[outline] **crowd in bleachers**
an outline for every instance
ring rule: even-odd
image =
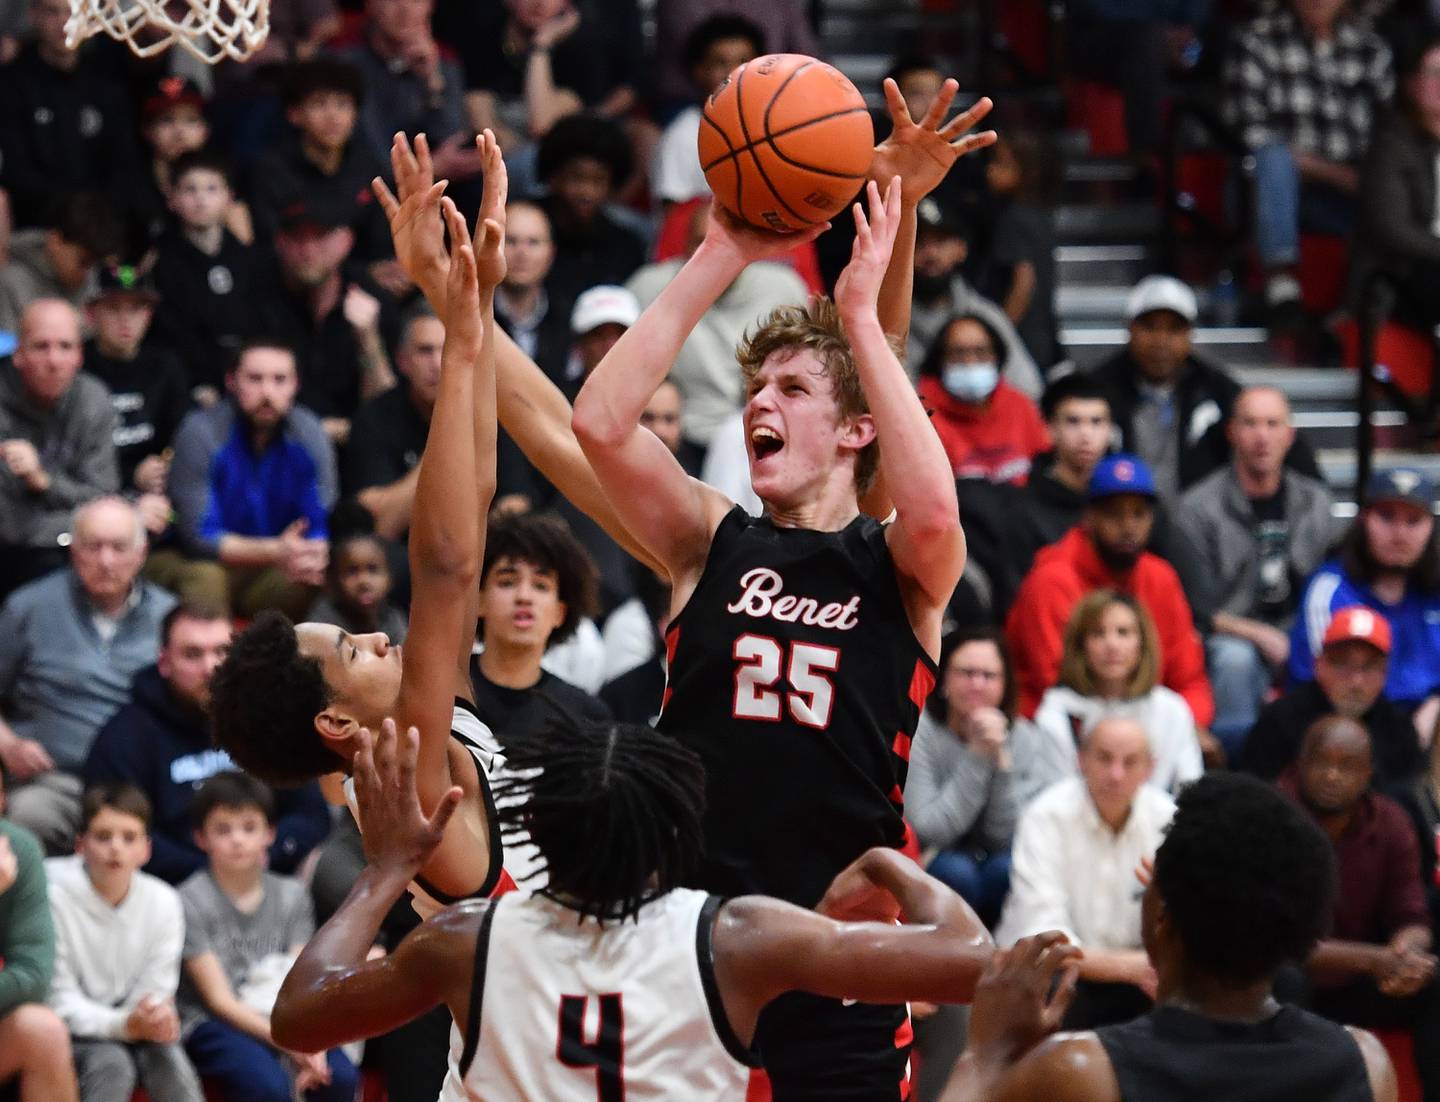
[[[637,0],[313,0],[276,3],[269,42],[251,62],[203,66],[180,50],[141,60],[106,38],[66,45],[67,0],[0,0],[0,892],[0,1076],[43,1098],[191,1100],[206,1086],[228,1099],[352,1098],[355,1054],[289,1055],[269,1044],[268,1011],[289,957],[343,897],[364,861],[353,825],[312,786],[274,792],[240,774],[208,736],[208,684],[235,626],[268,609],[403,641],[409,590],[405,540],[439,376],[444,329],[397,260],[371,177],[389,178],[392,134],[423,134],[462,211],[479,202],[478,129],[498,134],[510,175],[505,281],[494,296],[498,323],[568,399],[704,236],[709,196],[695,147],[702,100],[734,66],[768,51],[825,52],[799,0],[659,0],[648,36]],[[1206,769],[1243,769],[1281,786],[1328,831],[1342,875],[1332,935],[1290,982],[1290,996],[1348,1023],[1411,1030],[1424,1097],[1440,1099],[1440,1001],[1430,934],[1440,910],[1434,858],[1440,821],[1440,550],[1433,485],[1421,470],[1381,466],[1345,522],[1279,387],[1249,386],[1195,348],[1204,297],[1170,274],[1140,279],[1122,311],[1128,343],[1098,367],[1075,371],[1059,338],[1055,212],[1063,175],[1054,119],[977,87],[998,99],[999,144],[965,159],[919,208],[906,363],[956,475],[970,558],[949,608],[938,683],[910,748],[905,810],[930,871],[970,901],[1002,942],[1057,927],[1086,949],[1074,1027],[1124,1020],[1149,1006],[1156,980],[1141,943],[1136,867],[1153,853],[1179,790]],[[1314,231],[1350,239],[1352,286],[1383,270],[1395,288],[1393,318],[1430,338],[1440,317],[1440,33],[1404,4],[1332,0],[1130,3],[1072,0],[1062,29],[1071,78],[1118,88],[1140,188],[1156,181],[1170,89],[1202,90],[1248,154],[1235,175],[1250,196],[1253,300],[1282,357],[1324,350],[1330,321],[1306,307],[1300,238]],[[472,674],[479,713],[500,736],[541,723],[544,695],[583,715],[653,723],[664,687],[669,587],[561,496],[502,431]],[[687,469],[753,511],[735,345],[773,309],[829,289],[849,249],[844,220],[816,244],[747,268],[698,324],[644,418]],[[433,1099],[444,1071],[444,1009],[369,1046],[393,1099]],[[889,70],[917,120],[949,74],[947,62],[915,52]],[[921,1029],[921,1055],[941,1065],[959,1029],[944,1011]],[[377,952],[415,924],[397,911]]]

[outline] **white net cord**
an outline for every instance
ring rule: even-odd
[[[207,64],[215,64],[223,58],[244,61],[263,45],[269,32],[269,0],[70,0],[71,15],[66,24],[67,44],[72,47],[100,32],[126,44],[139,57],[149,57],[178,44]]]

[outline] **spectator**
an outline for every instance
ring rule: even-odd
[[[95,294],[97,265],[114,260],[122,245],[120,228],[104,199],[94,193],[80,193],[59,201],[53,223],[49,227],[18,231],[10,241],[9,259],[0,270],[0,332],[18,332],[23,313],[33,302],[51,298],[63,300],[80,310]]]
[[[624,332],[637,321],[641,311],[640,303],[632,292],[623,286],[601,285],[586,290],[576,301],[570,316],[571,354],[565,377],[573,393],[616,343]]]
[[[410,286],[394,260],[386,219],[374,198],[370,182],[377,176],[390,177],[389,159],[377,160],[370,148],[354,134],[365,89],[360,73],[352,66],[326,57],[294,64],[283,80],[283,103],[291,131],[257,161],[251,176],[255,224],[262,240],[273,239],[280,227],[285,210],[297,203],[349,213],[355,240],[355,254],[387,290],[402,295]]]
[[[562,298],[552,298],[545,284],[557,257],[548,217],[540,203],[524,199],[510,201],[506,206],[505,250],[507,269],[505,280],[497,287],[495,296],[496,320],[546,375],[573,398],[579,383],[567,373],[567,358],[570,342],[570,303]]]
[[[459,44],[469,90],[466,96],[467,117],[476,130],[492,128],[505,151],[507,166],[515,166],[512,182],[521,193],[533,182],[534,146],[560,119],[590,106],[611,117],[629,108],[607,102],[613,90],[604,52],[605,13],[593,6],[572,4],[567,0],[507,0],[472,20]],[[631,85],[638,74],[631,72],[617,83]]]
[[[1201,44],[1198,34],[1206,28],[1213,5],[1211,0],[1181,0],[1177,2],[1135,4],[1105,0],[1079,0],[1066,11],[1066,49],[1077,76],[1118,88],[1124,100],[1125,131],[1130,151],[1157,159],[1163,152],[1167,70],[1190,67],[1198,60]]]
[[[726,419],[738,414],[744,402],[743,382],[734,368],[734,351],[740,340],[776,307],[806,302],[810,296],[803,282],[787,264],[765,261],[749,264],[685,339],[670,376],[680,390],[684,408],[682,424],[683,438],[700,448],[707,448]],[[644,266],[625,284],[643,307],[647,307],[672,280],[703,238],[710,210],[707,204],[693,214],[686,256]],[[743,431],[736,424],[735,437],[743,442]]]
[[[1003,637],[994,629],[984,628],[952,634],[942,646],[939,686],[928,699],[911,746],[905,796],[908,820],[927,854],[933,851],[926,870],[960,894],[989,926],[995,924],[1009,885],[1011,841],[1018,811],[1012,785],[1011,725],[1014,721],[1015,686]]]
[[[988,296],[1001,304],[1037,365],[1046,373],[1062,356],[1054,307],[1056,284],[1054,207],[1062,179],[1057,153],[1049,140],[1034,131],[1016,131],[997,141],[986,169],[987,190],[995,205],[992,243],[989,254]]]
[[[71,852],[79,818],[81,786],[78,774],[98,731],[126,701],[134,674],[153,661],[159,644],[161,620],[175,602],[169,594],[138,578],[145,553],[145,533],[137,510],[123,499],[105,496],[76,510],[70,547],[71,569],[57,571],[14,592],[0,609],[0,698],[5,704],[0,725],[0,752],[13,783],[9,796],[10,818],[34,832],[51,855]]]
[[[1326,627],[1320,652],[1314,661],[1314,680],[1297,684],[1263,709],[1244,743],[1244,769],[1272,782],[1296,761],[1303,734],[1315,721],[1328,715],[1341,715],[1363,724],[1370,736],[1376,779],[1393,790],[1404,786],[1422,770],[1424,757],[1416,730],[1406,714],[1383,695],[1393,638],[1387,620],[1366,606],[1356,605],[1339,609]]]
[[[683,398],[678,386],[672,379],[666,378],[654,393],[641,416],[640,424],[656,435],[679,460],[688,473],[698,477],[706,453],[690,442],[685,440],[682,433],[684,407]]]
[[[1440,214],[1434,165],[1440,149],[1440,33],[1430,32],[1403,44],[1398,102],[1377,127],[1362,170],[1358,194],[1359,207],[1356,248],[1353,264],[1356,286],[1363,286],[1366,275],[1381,268],[1397,279],[1400,290],[1394,317],[1426,331],[1440,322],[1434,289],[1440,279]]]
[[[582,618],[592,613],[596,595],[593,563],[562,522],[550,517],[529,514],[492,521],[485,543],[485,558],[480,580],[480,652],[470,663],[477,712],[503,745],[508,734],[530,734],[553,718],[550,708],[557,706],[582,719],[601,721],[610,719],[609,709],[595,697],[541,668],[546,649],[571,637]]]
[[[153,341],[177,354],[185,365],[195,399],[207,407],[220,400],[223,366],[243,343],[263,330],[274,285],[257,248],[244,243],[226,227],[226,213],[234,197],[226,163],[217,155],[202,150],[179,155],[172,167],[168,203],[175,219],[157,242],[154,275],[157,290],[167,307],[156,316]]]
[[[19,343],[11,364],[0,363],[0,455],[6,474],[0,482],[0,596],[64,563],[62,535],[69,530],[72,509],[86,501],[120,488],[114,445],[115,417],[106,388],[94,378],[77,377],[82,361],[80,321],[73,307],[60,300],[40,299],[26,308],[19,332]]]
[[[1339,878],[1329,935],[1318,943],[1306,962],[1313,986],[1309,1001],[1314,1011],[1342,1024],[1413,1029],[1415,1063],[1427,1098],[1440,1089],[1440,1003],[1433,981],[1435,969],[1429,916],[1419,875],[1420,863],[1414,831],[1405,811],[1387,796],[1371,791],[1371,749],[1365,729],[1352,718],[1328,717],[1316,721],[1306,731],[1296,769],[1280,781],[1280,788],[1313,817],[1332,843]]]
[[[313,910],[307,890],[298,880],[266,871],[266,854],[274,838],[274,808],[266,787],[243,773],[229,772],[211,777],[194,797],[193,812],[197,841],[208,857],[208,866],[187,879],[179,888],[185,911],[184,970],[180,991],[181,1037],[196,1069],[229,1097],[241,1096],[260,1102],[288,1102],[298,1094],[313,1102],[352,1102],[359,1086],[359,1073],[340,1049],[318,1054],[283,1053],[270,1038],[270,1009],[288,965],[314,932]]]
[[[384,542],[372,532],[354,531],[334,539],[326,573],[326,590],[311,607],[307,621],[333,624],[352,634],[384,633],[392,645],[402,644],[407,631],[406,617],[390,601],[391,579]]]
[[[1043,384],[1038,368],[1002,307],[981,295],[968,284],[961,270],[969,251],[969,226],[959,211],[945,208],[932,196],[918,203],[911,318],[906,350],[906,364],[913,377],[918,372],[920,363],[948,321],[956,315],[975,315],[988,323],[1003,343],[1007,382],[1032,400],[1040,396]]]
[[[1398,468],[1374,472],[1368,483],[1357,518],[1342,539],[1337,556],[1324,563],[1307,581],[1292,631],[1288,671],[1293,683],[1312,680],[1314,659],[1335,610],[1355,603],[1369,607],[1388,620],[1393,640],[1385,696],[1403,708],[1415,711],[1440,689],[1440,555],[1432,509],[1435,492],[1430,480],[1417,470]],[[1418,730],[1428,735],[1434,720],[1434,705],[1416,716]]]
[[[85,761],[82,776],[87,788],[111,782],[127,782],[144,793],[152,811],[149,827],[151,853],[143,868],[151,875],[176,886],[206,863],[195,838],[189,810],[197,788],[215,774],[235,768],[227,753],[214,747],[208,713],[211,677],[228,649],[232,628],[229,618],[218,609],[183,603],[173,607],[162,622],[158,662],[137,672],[127,701],[100,730]],[[314,783],[274,793],[277,805],[276,839],[269,849],[268,868],[290,875],[325,836],[330,824],[328,808]]]
[[[50,903],[56,928],[56,968],[49,1002],[69,1028],[83,1102],[129,1102],[137,1085],[158,1102],[203,1102],[202,1086],[179,1041],[179,1024],[175,1004],[184,934],[182,905],[173,887],[139,870],[149,857],[150,805],[144,794],[131,785],[122,783],[92,787],[85,796],[76,854],[46,861]]]
[[[48,898],[43,853],[35,838],[25,829],[0,816],[0,958],[5,962],[0,971],[0,1091],[15,1085],[23,1102],[33,1099],[60,1102],[78,1102],[78,1092],[69,1033],[64,1023],[45,1003],[54,970],[55,934]],[[9,773],[0,756],[0,815],[4,814]]]
[[[678,204],[710,195],[710,189],[698,157],[698,141],[704,100],[718,89],[734,69],[764,53],[764,35],[756,24],[742,16],[721,12],[698,23],[685,39],[683,61],[692,89],[692,102],[679,111],[665,128],[658,144],[652,173],[651,190],[656,198],[666,204]]]
[[[82,190],[103,188],[135,171],[132,149],[133,121],[125,88],[108,76],[105,67],[93,63],[81,64],[81,51],[67,46],[65,25],[71,14],[67,0],[32,0],[29,6],[33,38],[22,47],[18,56],[0,71],[0,146],[6,150],[0,181],[9,194],[16,227],[45,226],[54,198]]]
[[[1152,859],[1174,812],[1174,801],[1163,790],[1145,783],[1153,767],[1147,735],[1137,722],[1114,716],[1099,723],[1083,740],[1079,749],[1080,775],[1060,781],[1041,794],[1020,816],[1014,843],[1010,891],[995,939],[1000,946],[1039,932],[1058,929],[1083,950],[1077,994],[1064,1021],[1066,1028],[1079,1029],[1126,1020],[1146,1011],[1156,994],[1156,975],[1141,943],[1141,907],[1136,874],[1143,861]]]
[[[1286,0],[1274,10],[1259,16],[1235,34],[1225,65],[1225,114],[1254,156],[1255,240],[1267,277],[1266,300],[1272,327],[1294,319],[1302,290],[1295,275],[1302,229],[1345,236],[1351,228],[1359,173],[1378,107],[1389,100],[1395,85],[1391,53],[1383,39],[1341,1]]]
[[[434,140],[434,170],[437,179],[462,180],[479,175],[483,166],[480,154],[463,128],[462,99],[465,84],[457,60],[435,40],[432,28],[433,0],[365,0],[365,20],[359,40],[347,42],[338,49],[336,56],[359,70],[366,95],[359,112],[359,136],[374,160],[387,165],[395,133],[426,134]]]
[[[97,295],[88,306],[94,335],[84,346],[83,371],[106,385],[116,417],[113,440],[119,466],[120,484],[127,489],[162,498],[163,513],[169,514],[169,501],[163,499],[169,467],[168,455],[174,436],[191,403],[184,367],[170,351],[143,344],[160,300],[148,278],[131,265],[104,266],[100,271]]]
[[[798,0],[662,0],[656,6],[656,38],[655,47],[657,92],[662,105],[676,101],[687,102],[692,93],[689,85],[684,47],[695,27],[714,15],[722,13],[744,17],[761,29],[765,38],[760,53],[795,53],[818,57],[821,51],[804,9]]]
[[[273,335],[283,339],[295,352],[300,378],[299,401],[321,418],[326,431],[339,447],[348,440],[352,416],[362,400],[381,394],[396,384],[382,334],[389,298],[376,287],[374,293],[347,279],[342,270],[353,248],[352,211],[305,198],[282,210],[275,248],[279,266]]]
[[[182,155],[206,148],[211,132],[204,113],[207,101],[199,87],[185,75],[165,75],[147,89],[142,101],[140,134],[148,157],[123,178],[107,183],[126,231],[126,246],[122,259],[131,260],[144,257],[162,236],[168,224],[168,197],[172,189],[174,164]],[[233,198],[226,211],[225,225],[237,239],[249,245],[254,235],[249,207]]]
[[[1101,589],[1085,596],[1075,607],[1066,626],[1058,684],[1045,692],[1035,715],[1033,740],[1016,740],[1015,752],[1022,777],[1017,795],[1023,805],[1051,783],[1075,774],[1078,768],[1077,748],[1087,733],[1112,715],[1132,720],[1144,730],[1149,741],[1152,766],[1147,782],[1173,795],[1204,771],[1194,718],[1183,698],[1158,683],[1160,657],[1156,626],[1141,604],[1129,595]]]
[[[188,415],[177,436],[170,482],[185,554],[217,561],[199,590],[205,601],[249,618],[263,608],[280,608],[295,619],[304,615],[323,580],[326,563],[327,511],[335,501],[335,465],[331,446],[316,415],[295,404],[298,382],[294,356],[286,346],[260,339],[243,347],[227,380],[228,400]],[[152,576],[163,577],[181,565],[176,551],[161,564],[152,556]]]
[[[1004,380],[1003,341],[988,322],[976,314],[962,314],[951,319],[940,331],[920,367],[917,386],[957,478],[1023,484],[1028,477],[1033,456],[1046,450],[1051,442],[1034,402]]]
[[[668,666],[663,636],[670,617],[671,588],[668,580],[637,561],[633,568],[635,596],[612,612],[605,622],[606,680],[600,696],[618,722],[654,725],[661,708]]]
[[[1225,430],[1234,458],[1183,493],[1176,511],[1190,543],[1198,550],[1217,591],[1217,607],[1206,642],[1207,665],[1218,707],[1213,729],[1231,761],[1240,760],[1246,734],[1253,726],[1276,675],[1289,658],[1289,630],[1304,582],[1327,554],[1334,530],[1331,493],[1322,482],[1285,468],[1284,461],[1296,437],[1288,403],[1282,391],[1264,386],[1247,388],[1237,397]]]
[[[622,284],[645,262],[646,242],[604,208],[632,169],[633,156],[624,134],[614,123],[590,113],[570,114],[555,124],[541,141],[537,156],[537,172],[548,193],[541,203],[549,218],[556,252],[546,289],[559,301],[574,301],[585,290],[599,284]]]
[[[1022,714],[1033,715],[1043,691],[1056,683],[1062,654],[1062,634],[1076,603],[1088,592],[1103,588],[1134,595],[1160,630],[1160,682],[1184,697],[1197,724],[1203,727],[1213,719],[1214,705],[1204,668],[1203,651],[1175,569],[1154,554],[1144,550],[1153,525],[1156,492],[1152,476],[1145,464],[1133,456],[1121,454],[1108,457],[1095,467],[1081,524],[1036,557],[1033,569],[1022,584],[1008,617],[1006,632],[1015,659]]]

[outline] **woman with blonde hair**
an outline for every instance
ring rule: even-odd
[[[1036,712],[1033,731],[1013,746],[1017,774],[1017,794],[1023,804],[1051,783],[1076,773],[1078,743],[1103,717],[1120,716],[1136,720],[1148,734],[1153,762],[1151,783],[1172,793],[1204,771],[1195,720],[1183,697],[1158,683],[1160,656],[1156,628],[1149,614],[1131,595],[1102,589],[1082,598],[1072,612],[1065,631],[1059,683],[1046,692]]]

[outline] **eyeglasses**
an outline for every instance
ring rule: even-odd
[[[976,668],[965,667],[953,668],[952,673],[957,676],[963,678],[979,680],[989,682],[998,681],[1003,677],[1003,672]]]

